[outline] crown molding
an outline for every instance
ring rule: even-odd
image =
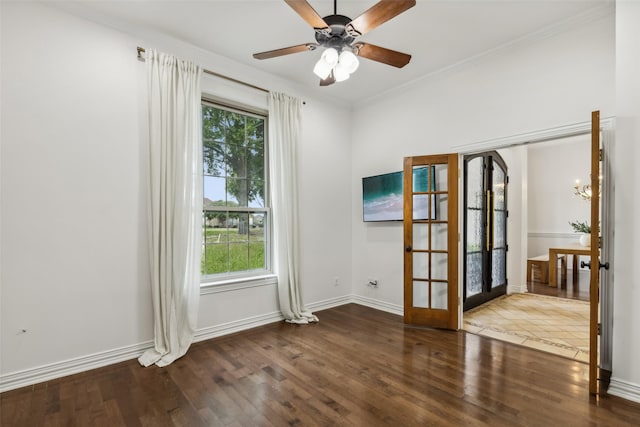
[[[444,77],[454,74],[466,68],[486,59],[503,53],[512,50],[520,49],[524,46],[530,44],[558,35],[583,26],[608,16],[613,16],[615,13],[615,1],[611,0],[606,3],[566,19],[525,35],[479,53],[442,68],[438,69],[372,96],[364,98],[354,102],[354,105],[363,104],[367,105],[379,99],[395,93],[401,90],[408,89],[422,82]]]

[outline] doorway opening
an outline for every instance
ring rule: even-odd
[[[546,185],[538,200],[532,197],[527,202],[526,192],[532,184],[542,184],[558,170],[567,172],[567,162],[576,157],[577,151],[569,149],[568,153],[560,154],[550,157],[562,162],[554,167],[548,160],[545,169],[537,172],[532,178],[509,180],[510,205],[508,265],[508,293],[546,294],[548,299],[552,295],[567,300],[576,300],[588,305],[588,291],[589,271],[578,267],[575,281],[571,270],[574,265],[571,255],[564,255],[570,271],[564,283],[561,276],[557,278],[558,287],[551,288],[545,283],[526,281],[526,260],[528,256],[541,255],[551,247],[563,247],[567,245],[548,241],[558,239],[577,245],[578,236],[569,227],[569,222],[581,219],[578,215],[564,221],[567,229],[558,231],[548,227],[528,228],[529,209],[537,209],[536,216],[541,212],[547,212],[543,218],[559,221],[561,215],[553,215],[553,207],[559,207],[553,201],[554,194],[564,191],[563,197],[574,197],[576,202],[580,202],[579,197],[573,195],[573,188],[576,178],[588,183],[590,169],[587,163],[583,171],[574,172],[570,178],[556,178]],[[583,123],[553,129],[457,147],[459,152],[466,156],[490,149],[496,150],[505,159],[510,171],[510,178],[513,178],[514,165],[523,170],[523,175],[527,177],[527,151],[561,143],[556,140],[577,136],[587,140],[592,123]],[[613,119],[600,120],[601,140],[604,151],[601,156],[602,188],[602,236],[600,254],[602,259],[612,259],[612,237],[608,219],[613,217],[613,184],[611,180],[610,161],[613,155]],[[611,351],[611,290],[610,276],[605,270],[600,275],[604,285],[600,297],[600,314],[602,335],[599,340],[600,369],[610,369]],[[512,149],[516,154],[504,154],[504,150]],[[472,310],[463,314],[463,320],[467,319]],[[581,151],[588,155],[588,144]],[[562,269],[559,265],[555,269],[560,276]],[[515,341],[512,334],[506,340]],[[563,213],[570,212],[560,206]],[[464,292],[464,275],[461,288]],[[466,248],[461,247],[461,256]],[[583,219],[589,219],[588,213]]]
[[[492,219],[482,222],[469,220],[474,212],[467,209],[464,228],[465,242],[464,250],[468,252],[474,235],[487,240],[483,249],[491,255],[492,235],[498,230],[505,235],[505,250],[524,236],[526,249],[510,257],[511,272],[507,275],[507,257],[505,252],[503,268],[499,263],[484,263],[482,269],[484,273],[483,292],[477,295],[469,292],[475,282],[474,271],[479,269],[473,262],[473,254],[466,256],[464,316],[464,329],[588,363],[589,341],[589,270],[577,271],[579,263],[569,259],[578,255],[560,254],[553,273],[556,280],[550,280],[548,248],[578,246],[578,234],[573,233],[570,223],[588,223],[590,211],[589,202],[574,194],[572,186],[577,179],[589,179],[590,157],[590,138],[588,134],[560,138],[487,152],[465,156],[465,199],[477,197],[477,186],[478,165],[484,164],[485,215],[493,215],[491,196],[497,185],[500,191],[493,199],[504,198],[504,208],[526,207],[526,211],[520,211],[528,220],[520,223],[514,218],[507,218],[508,210],[503,222]],[[506,293],[506,282],[500,293],[484,291],[500,278],[509,276],[515,282],[508,292],[510,296],[490,304],[485,303]],[[493,184],[494,168],[505,172],[508,166],[514,188],[510,200],[506,199],[508,179]],[[518,283],[515,265],[525,269],[525,282]],[[512,228],[520,231],[507,240],[506,231],[508,221],[512,223]],[[577,301],[557,301],[568,296],[583,298]],[[472,204],[465,200],[465,206]],[[580,282],[584,289],[580,292]]]

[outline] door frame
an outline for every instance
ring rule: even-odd
[[[615,267],[613,227],[614,213],[614,181],[613,164],[615,145],[615,117],[607,117],[600,120],[603,154],[601,169],[603,178],[601,190],[601,223],[602,243],[600,259],[609,261],[610,270],[600,270],[600,314],[601,324],[600,347],[600,369],[611,371],[612,359],[613,277]],[[463,165],[463,156],[466,155],[552,140],[566,137],[591,134],[591,120],[583,122],[499,138],[465,144],[452,147],[452,151],[459,154],[459,165]],[[459,199],[459,229],[463,230],[463,214],[461,210],[463,205],[463,182],[460,178]],[[462,302],[462,280],[459,280],[459,327],[461,330],[463,321]],[[526,244],[528,233],[525,227],[521,227],[520,238],[526,254]],[[523,222],[527,223],[527,201],[524,197],[522,206]],[[521,266],[520,276],[516,281],[520,283],[526,283],[526,271]],[[463,259],[463,247],[459,245],[459,259]],[[463,272],[459,270],[459,277],[463,277]],[[462,271],[462,262],[458,268]],[[571,182],[566,184],[571,187]]]

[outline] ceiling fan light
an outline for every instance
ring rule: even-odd
[[[348,70],[345,66],[340,63],[338,63],[338,64],[334,69],[334,75],[336,82],[340,82],[348,79],[350,75],[349,71]]]
[[[333,48],[329,48],[325,50],[321,56],[321,60],[325,61],[330,67],[331,67],[335,66],[338,62],[339,56],[337,50]]]
[[[317,61],[317,62],[313,70],[314,74],[320,78],[321,79],[326,79],[329,75],[332,69],[332,65],[329,64],[321,58]]]
[[[355,54],[349,50],[345,50],[340,54],[339,59],[339,64],[345,67],[349,74],[350,74],[356,71],[359,65],[359,61]]]

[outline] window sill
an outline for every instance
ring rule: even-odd
[[[277,284],[277,276],[271,273],[258,276],[254,276],[237,278],[232,278],[220,280],[213,282],[203,282],[200,286],[200,295],[220,293],[262,286],[273,285]]]

